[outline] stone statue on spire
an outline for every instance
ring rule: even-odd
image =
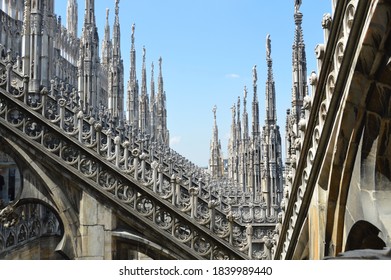
[[[271,43],[270,34],[267,34],[266,39],[266,50],[267,58],[270,58],[271,56]]]
[[[159,70],[161,73],[162,67],[162,57],[159,57]]]
[[[133,23],[131,29],[132,29],[131,40],[132,38],[132,43],[134,43],[135,29],[135,23]]]
[[[257,71],[256,67],[258,66],[254,65],[252,71],[253,69],[253,85],[255,86],[257,82]]]
[[[214,119],[216,120],[216,117],[217,107],[215,104],[212,110],[214,115]]]
[[[115,3],[115,14],[118,15],[119,13],[119,0],[116,0]]]
[[[302,0],[295,0],[295,12],[298,12],[302,3]]]

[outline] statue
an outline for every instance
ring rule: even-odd
[[[215,121],[216,119],[216,117],[217,107],[216,105],[213,107],[213,111],[212,109],[214,116]]]
[[[131,40],[132,38],[132,43],[134,43],[134,39],[135,27],[135,23],[133,23],[131,29],[132,29]]]
[[[295,0],[295,12],[299,12],[297,11],[299,10],[302,3],[302,1],[300,0]]]
[[[163,58],[159,57],[159,69],[160,73],[162,69],[162,59]]]
[[[235,120],[236,112],[236,108],[235,103],[231,108],[232,115],[232,119]]]
[[[272,260],[272,248],[274,247],[274,243],[272,239],[270,237],[266,236],[263,237],[264,245],[264,250],[262,255],[262,259],[265,260]]]
[[[253,84],[256,85],[257,79],[257,74],[256,65],[254,65],[253,68]]]
[[[271,43],[270,34],[267,34],[266,39],[266,50],[267,58],[270,58],[271,54]]]

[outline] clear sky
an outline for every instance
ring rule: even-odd
[[[213,125],[213,107],[217,105],[217,119],[223,154],[227,157],[227,146],[230,130],[232,105],[237,102],[238,96],[243,97],[244,86],[248,87],[247,108],[251,125],[252,67],[257,64],[258,76],[258,92],[261,128],[264,123],[266,68],[266,36],[270,33],[271,43],[271,53],[277,100],[278,123],[283,139],[285,135],[285,122],[286,110],[291,107],[292,65],[292,45],[294,37],[294,0],[267,1],[262,0],[121,0],[119,13],[121,29],[121,44],[125,70],[125,89],[129,74],[131,25],[136,23],[135,35],[137,76],[141,81],[142,47],[146,47],[146,60],[148,67],[153,63],[157,66],[159,57],[163,59],[162,67],[165,91],[167,96],[168,128],[170,132],[170,144],[172,148],[199,166],[208,166],[209,149]],[[331,0],[303,0],[300,10],[303,14],[303,31],[307,55],[307,76],[316,68],[314,49],[316,45],[323,42],[323,31],[321,25],[323,13],[331,13]],[[100,42],[102,42],[106,15],[106,8],[110,8],[110,20],[111,34],[113,24],[115,0],[97,0],[95,10]],[[66,24],[66,0],[56,1],[56,13],[62,17],[62,23]],[[79,0],[79,36],[83,25],[85,1]],[[158,75],[155,66],[155,81]]]

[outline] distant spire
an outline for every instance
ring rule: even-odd
[[[142,95],[147,94],[147,85],[146,64],[146,49],[144,45],[143,48],[143,54],[142,71],[142,76],[141,93]]]
[[[237,147],[237,143],[236,134],[237,130],[236,123],[236,104],[232,104],[234,105],[231,108],[231,112],[232,116],[231,125],[230,135],[228,145],[228,178],[232,179],[235,183],[237,179],[237,168],[236,164],[237,160],[237,153],[236,155]]]
[[[266,58],[268,70],[267,72],[266,91],[266,123],[269,124],[276,124],[277,118],[276,114],[275,91],[275,84],[273,74],[272,64],[271,51],[271,41],[269,33],[266,38]]]
[[[305,45],[303,37],[303,31],[301,26],[303,17],[303,14],[299,11],[301,1],[295,1],[294,18],[295,25],[294,40],[292,47],[292,80],[291,103],[291,109],[287,111],[286,130],[287,139],[286,154],[286,171],[289,172],[291,164],[292,156],[297,152],[294,144],[299,134],[299,130],[298,126],[301,116],[301,109],[303,105],[304,96],[307,95],[308,90],[307,85],[307,73],[306,58]]]
[[[304,97],[307,93],[307,75],[306,56],[304,38],[303,40],[302,22],[303,14],[299,10],[301,1],[295,1],[295,14],[294,12],[295,29],[294,42],[292,47],[293,51],[292,58],[293,78],[292,93],[292,113],[295,118],[300,119],[300,113],[303,102]]]
[[[135,40],[135,24],[133,23],[131,28],[132,30],[131,38],[131,42],[130,61],[130,81],[131,83],[136,84],[136,59]]]
[[[154,64],[152,61],[151,66],[151,73],[150,92],[151,90],[150,97],[150,103],[149,108],[150,112],[151,124],[151,141],[155,142],[157,140],[156,137],[157,132],[156,123],[157,118],[156,105],[155,91],[154,72]]]
[[[217,109],[216,105],[215,105],[212,110],[214,117],[213,133],[212,140],[210,146],[210,151],[209,170],[212,177],[212,178],[217,179],[222,177],[223,175],[223,161],[221,149],[221,145],[218,134],[217,119],[216,115]]]
[[[106,22],[105,27],[104,38],[102,44],[102,63],[107,66],[109,64],[110,58],[111,42],[110,35],[109,16],[109,8],[107,8],[106,11]]]
[[[160,56],[159,61],[159,68],[158,85],[158,94],[161,95],[163,94],[163,83],[162,66],[162,59]]]
[[[160,56],[159,61],[159,69],[158,84],[157,105],[157,119],[158,117],[157,125],[159,141],[160,141],[168,146],[169,144],[169,132],[167,128],[167,117],[166,98],[166,94],[164,90],[163,80],[162,69],[162,59]]]
[[[94,27],[96,23],[95,18],[95,7],[94,0],[85,0],[85,12],[84,21],[84,25],[94,25]]]
[[[155,89],[154,74],[154,64],[152,61],[151,66],[151,102],[153,98],[154,100],[155,93]]]
[[[113,55],[114,59],[116,59],[120,60],[121,58],[120,38],[120,32],[119,13],[119,0],[116,0],[115,3],[115,17],[113,29]]]
[[[281,137],[279,131],[279,127],[277,124],[276,101],[275,82],[274,82],[272,65],[271,50],[271,41],[269,33],[266,38],[266,56],[267,68],[266,95],[266,118],[261,141],[261,148],[263,152],[263,161],[260,167],[260,177],[257,178],[261,180],[261,188],[260,188],[262,200],[266,202],[266,215],[276,216],[275,211],[280,204],[282,189],[282,161],[280,151],[281,153]]]
[[[119,25],[119,4],[120,0],[115,0],[115,24]]]
[[[68,0],[67,7],[67,27],[69,34],[76,38],[77,38],[77,34],[78,18],[78,8],[77,1],[75,0]]]
[[[253,141],[254,141],[259,138],[260,133],[259,128],[259,104],[257,94],[257,72],[256,65],[254,65],[253,70],[253,92],[252,111],[252,135]]]
[[[135,38],[135,24],[133,23],[131,27],[131,39],[130,62],[130,75],[128,83],[128,97],[127,95],[128,100],[127,105],[128,115],[127,117],[134,130],[139,127],[139,90],[136,72],[136,61]]]
[[[106,8],[106,27],[110,26],[109,25],[109,8]]]
[[[156,101],[155,96],[155,89],[154,72],[154,64],[152,61],[151,66],[151,80],[150,85],[151,89],[150,98],[150,107],[151,113],[153,110],[155,114]],[[153,117],[152,119],[154,119]]]
[[[248,87],[244,86],[243,101],[243,121],[242,119],[243,125],[243,138],[244,140],[248,140],[249,136],[248,125],[248,121],[247,104],[247,88]]]
[[[144,45],[143,49],[143,53],[142,74],[141,91],[140,106],[139,110],[140,115],[139,119],[140,125],[140,131],[144,133],[149,133],[150,118],[149,117],[149,98],[147,92],[147,84],[146,63],[146,50]]]

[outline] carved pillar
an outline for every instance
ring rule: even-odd
[[[190,195],[191,199],[190,201],[191,205],[191,218],[195,218],[197,215],[196,216],[198,195],[199,191],[198,188],[194,187],[191,187],[189,190]]]
[[[252,246],[253,248],[252,244],[253,228],[251,224],[248,224],[246,227],[246,232],[248,247],[248,256],[251,260],[252,256]]]
[[[134,149],[132,152],[132,154],[134,157],[133,165],[134,171],[134,179],[137,180],[138,180],[138,173],[139,157],[140,151],[138,149]]]
[[[121,144],[120,137],[118,136],[116,136],[114,140],[115,148],[115,158],[116,166],[119,167],[121,156],[120,146]]]
[[[227,215],[226,217],[229,223],[228,224],[229,240],[229,242],[232,246],[233,242],[233,225],[235,218],[231,210]]]

